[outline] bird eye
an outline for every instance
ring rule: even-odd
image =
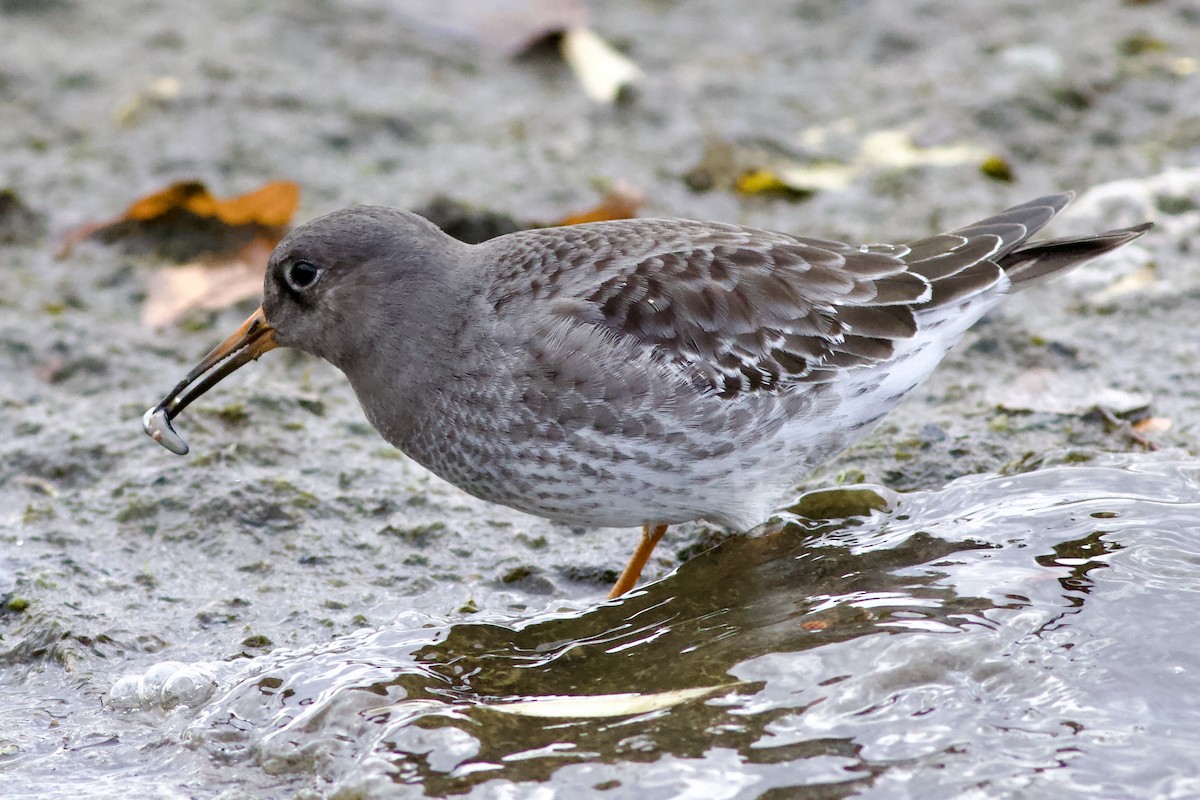
[[[317,282],[321,275],[322,270],[307,261],[297,261],[288,266],[285,271],[284,276],[287,283],[293,290],[302,291],[312,287]]]

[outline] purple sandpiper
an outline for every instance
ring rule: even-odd
[[[644,528],[641,541],[610,597],[629,591],[668,524],[704,519],[742,531],[766,520],[788,497],[797,479],[859,438],[925,379],[966,329],[1008,295],[1140,237],[1149,224],[1082,237],[1027,242],[1073,198],[1066,193],[1039,198],[960,229],[899,245],[851,245],[714,222],[638,219],[524,231],[467,246],[414,213],[365,205],[335,212],[296,228],[276,247],[266,271],[263,304],[236,332],[209,353],[143,420],[147,433],[176,453],[188,452],[169,420],[227,375],[274,347],[296,347],[326,359],[346,374],[369,420],[385,439],[432,472],[479,498],[576,525]]]

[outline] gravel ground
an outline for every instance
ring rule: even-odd
[[[595,203],[598,186],[623,178],[647,193],[643,215],[715,219],[851,241],[901,241],[969,221],[1047,191],[1075,188],[1082,196],[1049,231],[1059,236],[1156,220],[1156,231],[1106,260],[1015,299],[977,326],[936,375],[868,440],[807,480],[806,487],[859,479],[900,489],[935,488],[962,474],[1040,467],[1144,446],[1098,414],[1048,412],[1048,396],[1087,411],[1104,389],[1172,426],[1149,434],[1157,444],[1194,453],[1200,400],[1200,271],[1193,260],[1200,220],[1200,72],[1195,58],[1200,6],[1188,0],[954,3],[764,2],[744,6],[708,0],[596,4],[593,27],[636,61],[647,75],[633,99],[611,108],[589,101],[550,47],[511,60],[418,20],[405,2],[183,3],[0,0],[0,276],[0,596],[0,654],[34,711],[22,737],[97,701],[116,677],[163,658],[213,660],[316,642],[414,610],[453,616],[478,608],[511,612],[600,596],[635,540],[636,531],[581,531],[481,503],[432,477],[393,451],[367,426],[345,381],[328,365],[295,353],[274,353],[213,391],[184,417],[193,455],[176,459],[142,436],[138,418],[214,343],[245,319],[254,301],[151,332],[136,319],[156,257],[117,246],[87,243],[64,261],[52,257],[62,234],[85,221],[110,217],[134,198],[175,180],[199,178],[220,194],[238,194],[271,179],[293,179],[304,189],[298,221],[359,201],[418,208],[441,194],[520,219],[552,219]],[[847,187],[804,199],[693,190],[686,179],[713,140],[768,150],[778,158],[854,156],[873,133],[898,130],[922,148],[968,146],[1007,160],[1011,182],[985,177],[978,158],[945,165],[867,164]],[[648,575],[663,574],[722,534],[694,524],[673,529]],[[1020,411],[1001,410],[1034,371],[1059,381]]]

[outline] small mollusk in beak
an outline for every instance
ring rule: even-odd
[[[154,440],[176,454],[183,455],[188,452],[188,445],[172,426],[171,420],[190,403],[240,367],[278,346],[274,329],[266,320],[261,306],[229,337],[206,355],[172,390],[161,402],[147,411],[143,418],[143,428]]]

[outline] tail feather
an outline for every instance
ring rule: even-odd
[[[1027,240],[1044,226],[1073,199],[1075,193],[1065,192],[1041,197],[1010,208],[996,215],[952,231],[909,243],[905,258],[910,270],[928,280],[932,290],[930,298],[922,305],[926,310],[956,304],[972,296],[986,292],[1002,280],[1001,269],[1006,274],[1012,291],[1020,290],[1117,248],[1140,236],[1151,227],[1152,223],[1086,236],[1031,242]]]
[[[1086,236],[1049,240],[1019,245],[997,260],[1009,276],[1013,292],[1040,282],[1060,272],[1074,267],[1108,252],[1114,250],[1139,237],[1152,227],[1154,223],[1145,223],[1132,227]]]

